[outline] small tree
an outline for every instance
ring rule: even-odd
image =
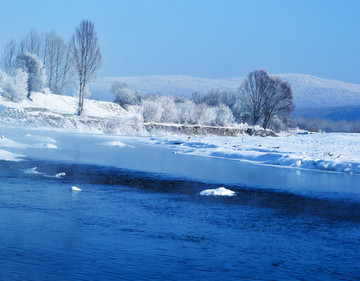
[[[33,91],[41,91],[43,87],[43,86],[46,82],[46,79],[45,72],[43,64],[37,56],[33,54],[27,52],[23,54],[18,56],[16,60],[17,67],[24,71],[24,72],[28,73],[27,90],[28,93],[27,96],[30,100],[32,90]]]
[[[20,69],[17,69],[16,72],[15,76],[10,76],[0,70],[0,89],[1,95],[5,97],[11,101],[17,102],[22,100],[26,98],[27,94],[28,84],[27,86],[28,80],[28,73],[25,72]]]
[[[80,24],[78,28],[76,28],[75,33],[72,37],[70,44],[71,52],[75,63],[75,67],[78,75],[79,83],[79,91],[78,114],[79,116],[83,112],[84,106],[84,100],[86,87],[88,83],[96,79],[97,72],[101,66],[102,60],[102,55],[100,51],[100,47],[98,44],[98,40],[94,25],[91,21],[87,20],[83,20]]]
[[[118,82],[114,82],[111,88],[112,93],[115,95],[114,102],[119,104],[120,105],[125,108],[129,105],[139,105],[141,100],[141,97],[139,93],[135,91],[133,91],[129,89],[127,84],[125,83]]]

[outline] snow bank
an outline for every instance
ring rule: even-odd
[[[15,162],[22,161],[25,156],[25,155],[13,153],[5,150],[1,150],[0,148],[0,160],[7,161],[13,161]]]
[[[210,189],[204,190],[200,192],[200,195],[205,196],[235,196],[235,192],[230,190],[223,187],[220,187],[216,189]]]
[[[42,148],[49,149],[58,149],[57,145],[56,145],[52,143],[38,143],[32,146],[35,148],[44,149]]]
[[[80,132],[95,132],[110,133],[133,134],[142,134],[146,133],[141,124],[142,118],[137,112],[124,110],[120,105],[110,102],[97,101],[88,99],[85,100],[85,105],[83,116],[77,116],[77,99],[73,97],[32,92],[32,100],[26,99],[19,102],[12,102],[8,100],[0,95],[0,105],[5,109],[0,112],[0,123],[6,125],[21,126],[37,128],[68,129]]]
[[[124,143],[120,141],[110,141],[102,143],[102,145],[116,147],[123,148],[128,146]]]
[[[311,134],[298,134],[295,132],[291,134],[283,134],[276,138],[268,137],[251,137],[247,136],[233,137],[192,137],[189,139],[185,137],[169,138],[157,138],[157,143],[176,149],[176,153],[186,154],[199,156],[251,162],[256,164],[273,165],[296,168],[321,170],[360,174],[360,134],[333,133]]]

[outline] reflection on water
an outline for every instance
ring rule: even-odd
[[[355,196],[334,196],[337,194],[309,193],[305,194],[236,184],[225,186],[238,194],[234,197],[216,197],[200,196],[199,192],[206,189],[219,187],[214,183],[205,183],[151,173],[138,172],[112,167],[45,162],[41,161],[29,161],[20,163],[0,162],[0,238],[0,280],[217,280],[354,280],[360,276],[360,267],[357,262],[360,258],[360,200]],[[84,190],[77,193],[69,191],[73,184]],[[63,178],[51,178],[45,176],[65,173]],[[29,169],[35,167],[39,173],[24,173]]]

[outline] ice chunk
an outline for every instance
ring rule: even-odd
[[[67,174],[63,172],[60,173],[56,174],[55,177],[57,178],[61,178],[65,176]]]
[[[109,142],[104,142],[103,145],[117,147],[122,148],[127,147],[127,145],[120,141],[107,141]]]
[[[24,171],[26,174],[38,174],[42,175],[45,173],[42,173],[38,171],[37,172],[37,167],[32,167],[34,168],[30,168]]]
[[[216,189],[210,189],[204,190],[200,192],[200,195],[207,196],[235,196],[235,192],[225,188],[226,187],[220,187]]]
[[[49,143],[38,143],[32,146],[35,148],[42,149],[44,148],[45,149],[58,149],[58,148],[55,144]]]
[[[76,192],[78,192],[83,191],[81,189],[75,186],[72,186],[71,189],[71,191]]]

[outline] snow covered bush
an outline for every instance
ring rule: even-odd
[[[20,69],[17,69],[16,72],[15,76],[10,76],[0,70],[0,94],[11,101],[17,102],[22,100],[26,98],[28,85],[27,86],[28,80],[28,74]]]
[[[234,117],[232,112],[230,108],[227,106],[223,104],[220,104],[219,106],[215,108],[216,112],[216,117],[214,123],[215,126],[229,126],[233,124],[234,122]]]
[[[179,121],[179,115],[176,103],[175,104],[174,98],[165,96],[162,96],[159,100],[160,105],[162,109],[161,120],[162,123],[178,123]]]
[[[178,110],[179,114],[179,122],[182,124],[187,124],[192,125],[197,124],[198,117],[197,116],[197,106],[192,102],[188,100],[185,100],[185,101],[177,103]]]
[[[215,121],[216,117],[216,111],[214,107],[210,107],[203,103],[198,105],[197,105],[195,109],[195,123],[199,125],[213,125]]]
[[[143,114],[144,122],[161,122],[161,118],[163,109],[157,100],[148,99],[144,99],[146,100],[143,100],[141,105]]]
[[[32,90],[33,91],[41,91],[43,87],[43,86],[46,82],[45,70],[43,64],[37,56],[33,54],[26,52],[17,57],[16,61],[17,67],[21,69],[28,74],[27,89],[27,97],[30,98]]]
[[[138,92],[130,90],[127,85],[127,84],[119,82],[114,82],[111,88],[111,92],[115,95],[114,102],[119,104],[120,105],[124,108],[125,108],[129,105],[136,105],[140,104],[141,100],[141,96]]]

